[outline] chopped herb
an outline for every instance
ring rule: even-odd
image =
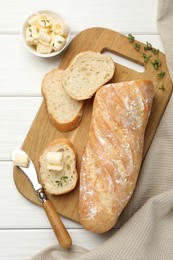
[[[159,49],[153,48],[151,43],[147,42],[146,41],[147,46],[144,47],[144,49],[145,51],[150,50],[151,50],[152,53],[158,55],[159,51]]]
[[[54,182],[58,184],[59,187],[60,185],[62,188],[62,181],[56,181]]]
[[[30,33],[30,37],[33,37],[32,33],[31,35]]]
[[[139,43],[135,43],[134,46],[137,51],[139,51],[141,46]]]
[[[152,44],[147,41],[146,44],[146,46],[144,48],[145,51],[150,50],[152,50]]]
[[[41,22],[43,22],[46,27],[46,20],[41,20]]]
[[[158,77],[162,79],[163,79],[166,73],[167,72],[161,72],[157,74]]]
[[[63,176],[60,178],[61,179],[54,182],[58,184],[58,186],[61,186],[62,188],[63,184],[62,182],[63,180],[66,184],[67,182],[68,176]]]
[[[163,91],[165,90],[165,89],[163,84],[160,84],[162,85],[158,88]]]
[[[152,48],[152,50],[151,50],[153,54],[154,54],[158,55],[159,51],[159,49]]]
[[[30,28],[29,27],[29,32],[33,33],[32,32],[32,29]]]
[[[52,45],[54,48],[54,43]]]
[[[66,184],[68,177],[69,176],[64,176],[60,178],[62,179],[60,180],[63,180]]]
[[[61,44],[63,42],[61,40],[57,40],[59,41],[57,42]]]
[[[153,66],[155,70],[158,70],[159,67],[161,67],[161,63],[160,59],[155,59],[152,63]]]
[[[129,32],[128,37],[129,42],[133,43],[135,41],[135,37],[131,34]]]
[[[148,55],[147,57],[146,53],[143,53],[142,56],[144,58],[144,62],[147,63],[152,56],[153,55]]]

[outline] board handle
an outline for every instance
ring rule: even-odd
[[[60,246],[65,249],[69,249],[70,248],[72,244],[72,240],[68,232],[60,218],[57,213],[54,207],[50,201],[50,200],[47,199],[42,189],[38,193],[38,197],[41,202],[42,206],[45,211],[46,214],[53,229],[56,237],[59,242]]]

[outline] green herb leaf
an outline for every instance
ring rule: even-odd
[[[143,53],[142,57],[144,58],[144,62],[147,63],[152,56],[153,55],[148,55],[147,57],[146,53]]]
[[[139,51],[141,46],[140,44],[136,43],[135,42],[134,46],[137,51]]]
[[[66,184],[67,182],[68,176],[64,176],[60,178],[62,179],[60,180],[63,180]]]
[[[62,181],[56,181],[54,182],[58,184],[59,187],[60,185],[62,188]]]
[[[133,43],[135,41],[135,37],[131,34],[129,32],[128,37],[129,42]]]
[[[152,63],[153,66],[155,70],[158,70],[159,67],[161,67],[161,63],[160,59],[155,59]]]
[[[162,64],[161,60],[156,56],[155,55],[158,55],[159,51],[159,49],[153,48],[151,42],[150,44],[147,40],[146,45],[144,48],[144,52],[142,54],[141,47],[141,45],[135,41],[135,37],[131,34],[129,32],[128,36],[128,40],[134,47],[134,49],[140,53],[141,53],[141,54],[143,58],[145,63],[146,63],[150,62],[156,71],[158,71],[157,76],[159,78],[163,81],[159,82],[161,83],[160,87],[158,87],[158,89],[163,90],[165,90],[164,85],[164,78],[166,73],[162,71],[162,67],[161,69]],[[147,51],[150,51],[150,55],[146,55],[148,54]],[[151,57],[154,57],[152,60]],[[152,53],[153,55],[151,55]],[[154,59],[155,58],[157,59]]]
[[[65,179],[68,179],[68,176],[64,176],[61,178]]]
[[[157,74],[158,77],[163,79],[166,73],[167,72],[161,72]]]
[[[40,21],[43,22],[46,27],[46,20],[43,19],[43,20]]]
[[[29,32],[33,33],[32,32],[32,29],[30,28],[29,27]]]
[[[163,84],[160,84],[162,85],[158,88],[163,91],[165,90],[165,89]]]
[[[146,44],[148,46],[144,47],[144,49],[145,51],[150,50],[152,50],[152,44],[147,41]]]
[[[152,48],[152,50],[151,50],[153,54],[158,55],[159,51],[159,49]]]
[[[63,42],[60,40],[58,40],[58,43],[61,44]]]

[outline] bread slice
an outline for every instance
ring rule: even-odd
[[[79,54],[75,56],[75,57],[69,66],[64,72],[63,77],[63,85],[69,95],[73,98],[77,100],[83,100],[88,99],[93,96],[96,91],[113,77],[115,69],[115,65],[111,57],[95,52],[87,51]]]
[[[74,149],[72,144],[68,139],[64,138],[54,140],[43,152],[39,159],[40,171],[41,182],[44,188],[49,194],[58,195],[67,193],[73,190],[75,187],[77,183],[78,178],[78,174],[76,168],[76,157]],[[57,171],[49,170],[47,168],[48,163],[47,158],[47,153],[50,152],[62,152],[62,158],[63,168],[61,171]]]
[[[63,70],[54,69],[45,75],[42,82],[42,94],[44,98],[51,123],[60,131],[64,132],[66,131],[70,131],[76,128],[79,124],[81,120],[84,106],[84,102],[82,101],[77,101],[71,98],[64,89],[62,85],[62,80]]]

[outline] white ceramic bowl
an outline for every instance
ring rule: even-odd
[[[59,54],[64,50],[66,49],[69,43],[70,39],[70,27],[69,25],[63,17],[63,16],[53,11],[47,10],[43,10],[35,12],[28,17],[25,21],[22,28],[22,36],[24,44],[28,51],[33,54],[39,57],[42,57],[47,58],[55,56]],[[59,21],[65,26],[66,26],[68,33],[66,38],[66,42],[62,49],[59,51],[52,51],[51,53],[47,54],[42,54],[37,52],[35,46],[31,46],[26,43],[26,27],[27,29],[29,19],[36,13],[45,14],[49,15],[50,16],[54,19]]]

